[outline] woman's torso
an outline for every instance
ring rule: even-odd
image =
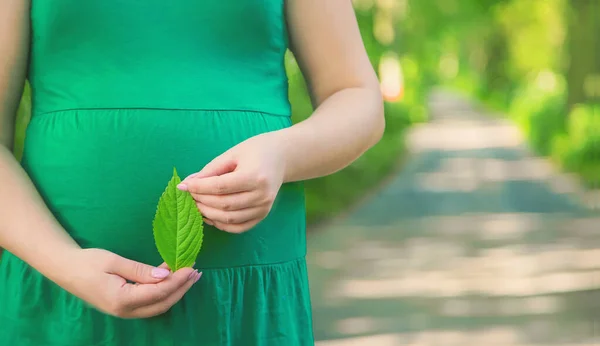
[[[214,157],[247,138],[260,133],[281,129],[291,125],[284,60],[287,44],[283,1],[277,0],[196,0],[168,1],[33,0],[32,5],[32,40],[29,76],[33,93],[33,116],[27,132],[23,164],[57,218],[82,246],[105,248],[140,261],[160,261],[153,242],[151,224],[157,202],[175,166],[182,176],[198,171]],[[207,226],[203,249],[198,260],[199,267],[212,268],[284,262],[304,256],[304,202],[301,184],[286,184],[282,189],[270,215],[252,231],[241,235],[231,235]]]
[[[170,1],[148,0],[33,0],[31,15],[33,32],[29,75],[33,98],[33,115],[27,131],[22,164],[57,219],[82,246],[104,248],[131,259],[154,265],[162,262],[154,243],[151,224],[158,200],[175,166],[182,177],[197,171],[216,156],[251,136],[291,126],[284,61],[287,44],[283,0],[190,0]],[[240,235],[229,234],[205,225],[204,243],[195,265],[204,275],[170,311],[153,319],[124,320],[104,315],[57,286],[8,252],[0,263],[0,343],[27,346],[170,346],[174,345],[249,346],[313,346],[310,300],[305,259],[305,223],[304,198],[301,183],[284,184],[268,217],[250,231]]]
[[[171,1],[151,0],[137,1],[115,0],[33,0],[32,5],[32,57],[29,76],[35,91],[34,108],[37,114],[60,110],[98,108],[123,108],[251,110],[286,116],[290,113],[284,62],[287,40],[283,0],[189,0]]]

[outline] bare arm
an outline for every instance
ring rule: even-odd
[[[286,0],[286,11],[291,47],[308,84],[315,110],[309,118],[288,128],[258,135],[242,142],[211,161],[201,171],[186,178],[177,188],[191,192],[207,223],[227,232],[238,233],[250,230],[269,214],[282,183],[310,179],[331,174],[347,166],[378,142],[384,130],[383,102],[378,80],[366,53],[356,20],[351,0]]]
[[[364,47],[350,0],[287,0],[287,18],[292,50],[306,79],[316,111],[306,120],[278,133],[285,148],[285,181],[304,180],[331,174],[347,166],[372,146],[378,142],[384,131],[383,103],[378,81]]]
[[[100,249],[81,249],[60,225],[47,208],[31,181],[13,156],[11,150],[14,138],[14,121],[24,84],[28,57],[30,0],[2,0],[0,4],[0,192],[0,247],[8,250],[36,269],[42,274],[62,287],[107,313],[123,317],[148,317],[163,313],[179,300],[200,276],[189,268],[183,268],[171,275],[169,270],[158,268],[132,261]],[[125,279],[139,283],[129,285]]]
[[[2,52],[0,59],[0,178],[1,185],[0,196],[0,246],[10,251],[44,273],[49,275],[66,263],[60,254],[68,254],[79,246],[69,237],[51,215],[33,185],[12,154],[14,135],[14,122],[24,86],[28,57],[29,35],[29,13],[30,1],[22,0],[9,0],[0,2],[0,45]]]
[[[20,99],[24,86],[27,61],[29,32],[28,23],[28,15],[29,1],[14,0],[0,2],[0,44],[1,50],[0,59],[0,144],[7,149],[12,150],[14,137],[14,121]]]

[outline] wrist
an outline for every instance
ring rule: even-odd
[[[293,134],[290,127],[278,131],[272,132],[269,144],[271,147],[272,155],[275,161],[278,166],[278,170],[280,173],[282,183],[287,183],[291,174],[291,170],[293,170],[292,159],[292,142],[291,138]],[[296,143],[296,145],[301,145],[300,143]]]
[[[14,254],[26,262],[50,280],[55,282],[64,280],[63,275],[65,272],[69,272],[68,268],[71,268],[79,263],[77,258],[81,252],[81,247],[71,238],[67,234],[64,230],[61,229],[56,232],[52,232],[45,237],[41,237],[35,242],[28,242],[26,248],[17,248]]]
[[[45,277],[56,284],[64,288],[70,287],[73,280],[81,277],[77,267],[84,263],[80,260],[83,249],[67,248],[59,252],[54,256],[50,258],[36,269]]]

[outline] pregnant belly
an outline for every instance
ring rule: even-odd
[[[152,225],[157,203],[175,167],[182,177],[197,171],[212,159],[236,144],[254,135],[290,126],[290,118],[250,112],[136,110],[76,110],[34,116],[27,130],[23,166],[34,182],[49,208],[64,227],[82,247],[104,248],[129,258],[151,264],[162,262],[154,244]],[[197,262],[197,268],[211,268],[276,263],[295,259],[305,254],[305,222],[303,190],[301,184],[284,184],[269,216],[255,228],[241,235],[229,234],[206,225],[203,247]]]

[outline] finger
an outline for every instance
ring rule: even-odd
[[[219,176],[228,173],[233,172],[237,167],[237,162],[233,158],[229,157],[227,153],[225,153],[222,155],[217,157],[210,162],[200,171],[185,178],[183,181],[186,182],[193,178],[204,178],[212,176]]]
[[[213,226],[214,226],[214,222],[211,222],[213,221],[209,219],[204,217],[203,220],[206,224]]]
[[[199,203],[218,209],[227,211],[240,210],[261,205],[262,204],[261,195],[256,189],[252,191],[226,195],[210,195],[196,194],[192,193],[192,197]]]
[[[157,268],[161,268],[166,269],[170,271],[170,269],[168,265],[164,262]],[[132,282],[137,285],[140,283]]]
[[[254,179],[251,179],[241,173],[236,171],[222,175],[203,178],[194,178],[185,183],[182,183],[177,186],[180,190],[197,194],[212,195],[222,195],[231,194],[249,191],[256,189],[258,185]]]
[[[189,290],[201,277],[203,273],[199,272],[201,273],[197,273],[181,287],[167,298],[164,300],[155,304],[147,306],[144,306],[134,309],[131,314],[133,317],[140,318],[144,318],[156,316],[162,314],[166,312],[174,305],[182,299],[183,297]]]
[[[242,224],[225,224],[218,222],[214,222],[214,227],[223,231],[236,234],[242,233],[250,230],[258,224],[264,219],[262,218],[258,218],[260,219],[254,219]]]
[[[112,262],[109,266],[107,273],[118,275],[123,278],[137,283],[150,284],[160,282],[168,277],[171,273],[169,269],[165,268],[150,266],[139,262],[133,261],[117,255],[112,258]]]
[[[130,311],[140,307],[152,305],[167,299],[179,289],[195,279],[195,274],[197,271],[190,268],[183,268],[174,273],[167,279],[161,282],[154,284],[124,285],[122,294],[125,304]]]
[[[197,207],[201,212],[203,216],[209,219],[213,222],[219,222],[225,224],[241,224],[253,219],[260,217],[264,217],[268,211],[266,207],[254,207],[241,210],[231,211],[225,211],[201,204],[202,203],[196,203]]]

